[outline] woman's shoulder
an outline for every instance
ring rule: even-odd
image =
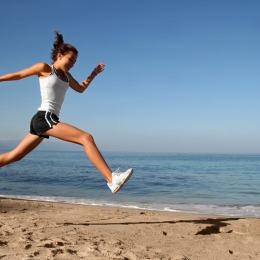
[[[48,64],[43,62],[38,62],[40,63],[37,63],[34,65],[36,70],[39,72],[39,77],[44,77],[48,76],[51,72],[52,68],[51,70],[51,65]]]
[[[51,65],[44,62],[40,62],[33,65],[43,71],[51,71]]]

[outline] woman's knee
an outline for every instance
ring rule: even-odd
[[[19,161],[22,159],[23,159],[24,155],[19,153],[19,154],[16,153],[12,151],[10,152],[5,153],[0,156],[0,167],[2,167],[11,163]]]
[[[94,143],[94,139],[92,135],[88,133],[84,133],[82,140],[83,138],[83,144],[89,145],[88,144]]]

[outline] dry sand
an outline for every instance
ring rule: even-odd
[[[115,208],[75,205],[6,199],[0,199],[0,259],[7,260],[39,259],[43,260],[52,259],[108,259],[133,260],[137,259],[208,260],[243,259],[260,260],[260,219],[185,214]]]

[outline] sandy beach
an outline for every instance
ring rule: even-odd
[[[104,259],[133,260],[137,259],[198,260],[250,259],[260,260],[260,219],[202,215],[162,212],[103,207],[63,204],[7,199],[0,199],[0,259],[6,260],[45,259]]]

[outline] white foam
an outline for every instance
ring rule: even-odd
[[[134,209],[153,210],[160,211],[190,213],[214,215],[234,216],[241,217],[249,217],[260,218],[260,205],[215,205],[193,204],[174,204],[170,205],[160,204],[140,204],[132,202],[124,202],[126,203],[119,202],[115,202],[100,200],[93,200],[81,198],[69,197],[62,197],[32,196],[28,196],[0,195],[0,198],[7,198],[29,200],[35,201],[52,202],[74,204],[100,206],[116,207]]]

